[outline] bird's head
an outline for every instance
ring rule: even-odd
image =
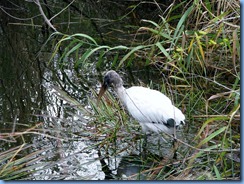
[[[108,71],[106,74],[105,74],[103,82],[100,90],[98,96],[98,103],[99,101],[105,92],[108,88],[109,87],[111,86],[116,89],[115,90],[123,85],[123,82],[121,78],[118,73],[117,73],[113,70]]]

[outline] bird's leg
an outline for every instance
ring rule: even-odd
[[[142,152],[141,152],[143,156],[147,157],[148,151],[148,136],[152,135],[151,134],[150,132],[145,132],[144,134],[143,132],[143,137],[142,148]]]
[[[146,150],[147,146],[147,135],[148,134],[144,133],[143,138],[143,143],[142,148],[143,146],[143,152],[145,148]]]
[[[143,157],[146,155],[147,140],[147,136],[146,133],[144,133],[142,134],[141,135],[140,143],[141,141],[140,146],[140,152]]]
[[[173,152],[173,159],[177,159],[177,151],[179,144],[179,143],[175,137],[174,135],[173,144],[172,142]]]
[[[147,125],[146,127],[144,123],[140,123],[141,127],[141,132],[142,130],[141,134],[142,132],[141,137],[141,141],[143,141],[141,145],[141,154],[145,156],[147,152],[147,135],[151,132],[148,132],[148,130]]]

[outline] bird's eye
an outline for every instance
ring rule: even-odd
[[[104,79],[104,84],[105,82],[108,86],[111,82],[111,81],[109,77],[110,76],[105,76]]]
[[[110,80],[109,79],[109,77],[107,75],[104,77],[104,81]]]

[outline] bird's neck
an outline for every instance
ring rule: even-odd
[[[123,103],[125,98],[126,93],[126,89],[122,86],[120,86],[115,89],[115,90],[119,98]]]

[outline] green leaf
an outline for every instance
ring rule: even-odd
[[[144,20],[141,21],[145,22],[150,23],[156,27],[159,28],[160,26],[156,23],[154,21],[142,19]]]
[[[80,33],[78,33],[71,36],[74,37],[81,37],[87,39],[91,41],[96,45],[98,45],[96,41],[91,37],[88,35]]]
[[[114,47],[110,48],[109,47],[109,51],[118,49],[125,50],[130,49],[128,47],[121,45],[117,46]]]
[[[69,51],[67,53],[65,56],[66,59],[72,52],[73,52],[80,48],[83,44],[81,41],[80,43],[79,43],[75,46]]]
[[[102,64],[103,64],[103,57],[105,53],[106,52],[100,52],[98,60],[96,64],[96,68],[99,69],[100,69]]]
[[[114,57],[113,61],[111,65],[111,67],[115,67],[116,64],[118,60],[119,55],[118,51]]]
[[[170,48],[174,47],[174,43],[175,45],[178,40],[180,36],[179,35],[183,32],[184,28],[184,25],[183,24],[187,19],[189,15],[193,8],[193,6],[190,6],[187,10],[182,16],[177,25],[174,33],[173,38],[174,41],[171,42],[171,44]]]
[[[172,61],[172,59],[168,53],[164,48],[160,42],[157,42],[156,45],[162,52],[167,58],[169,61]]]
[[[76,61],[75,67],[79,67],[78,66],[81,62],[85,62],[93,53],[101,49],[111,48],[108,46],[98,46],[100,47],[96,47],[95,49],[88,49],[77,62]]]
[[[230,118],[226,116],[219,116],[217,117],[209,118],[209,119],[205,121],[198,133],[195,137],[196,138],[200,136],[200,135],[203,131],[205,127],[209,124],[214,121],[227,120]]]
[[[226,130],[227,126],[225,126],[216,131],[211,134],[203,140],[198,144],[199,147],[204,144],[208,142],[215,137],[221,133]]]
[[[218,180],[222,180],[222,178],[218,169],[215,165],[213,165],[214,171],[216,175],[217,179]]]
[[[124,63],[124,61],[130,57],[130,55],[143,48],[145,48],[145,46],[138,46],[136,47],[135,47],[128,53],[123,57],[118,66],[117,69]]]
[[[193,8],[193,6],[190,6],[187,10],[182,16],[178,23],[174,34],[174,38],[177,37],[179,33],[178,33],[183,24],[187,19],[189,15]]]

